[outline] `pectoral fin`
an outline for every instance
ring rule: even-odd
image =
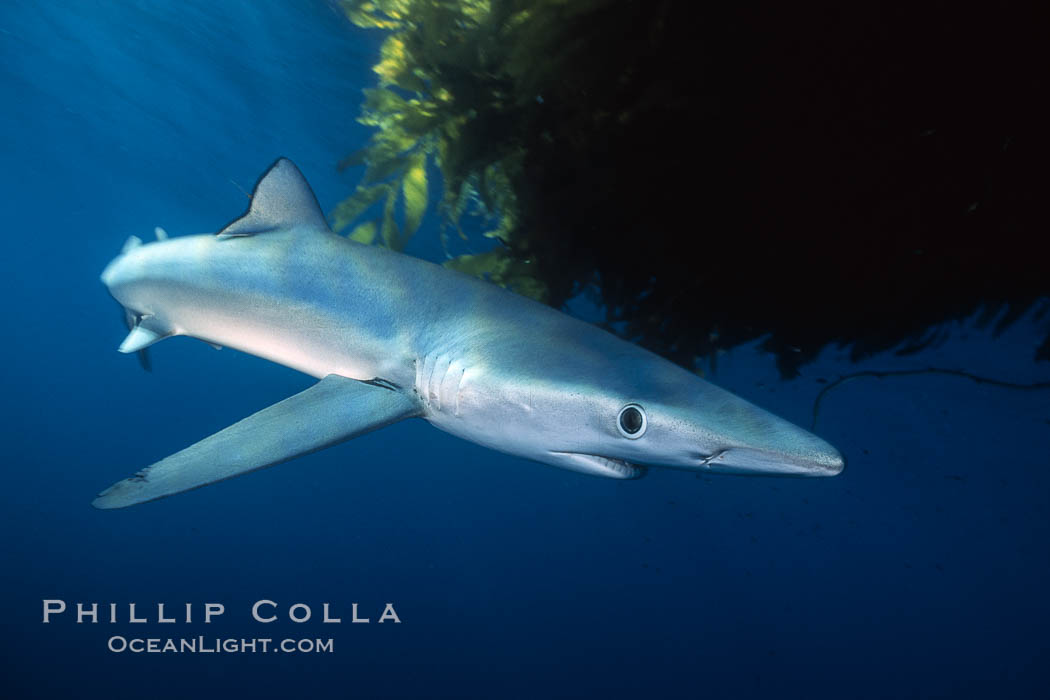
[[[282,462],[338,443],[419,413],[418,404],[400,391],[373,383],[366,383],[335,375],[329,375],[312,387],[260,411],[106,489],[92,502],[95,507],[103,509],[120,508],[182,492]]]

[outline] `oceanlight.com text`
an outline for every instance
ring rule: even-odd
[[[333,653],[335,641],[331,638],[308,638],[275,640],[271,638],[220,638],[203,636],[188,638],[127,638],[118,635],[108,638],[107,647],[113,653]]]

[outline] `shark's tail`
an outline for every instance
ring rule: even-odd
[[[120,351],[127,353],[134,352],[137,356],[140,365],[145,372],[152,372],[151,356],[146,348],[166,336],[148,329],[142,325],[142,319],[121,305],[124,322],[130,332],[120,347]],[[132,235],[127,240],[121,250],[125,253],[143,245],[142,240],[136,236]],[[164,229],[158,226],[154,230],[157,241],[164,241],[168,239],[168,234]]]
[[[140,365],[145,372],[152,372],[152,362],[147,348],[144,347],[136,352]],[[129,330],[129,338],[132,331],[133,333],[136,326],[136,318],[132,313],[121,307],[125,324]]]

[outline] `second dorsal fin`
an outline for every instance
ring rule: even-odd
[[[217,235],[221,238],[251,236],[295,227],[328,231],[327,223],[316,198],[305,178],[293,162],[285,158],[279,158],[266,172],[255,185],[248,211],[221,230]]]

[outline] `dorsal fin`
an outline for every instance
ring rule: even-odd
[[[143,244],[141,239],[135,235],[131,235],[124,244],[122,248],[122,254],[130,251],[142,246]]]
[[[310,228],[328,232],[327,223],[316,198],[305,178],[296,166],[287,158],[279,158],[266,172],[255,185],[248,211],[221,230],[217,235],[222,238],[249,236],[296,227]]]

